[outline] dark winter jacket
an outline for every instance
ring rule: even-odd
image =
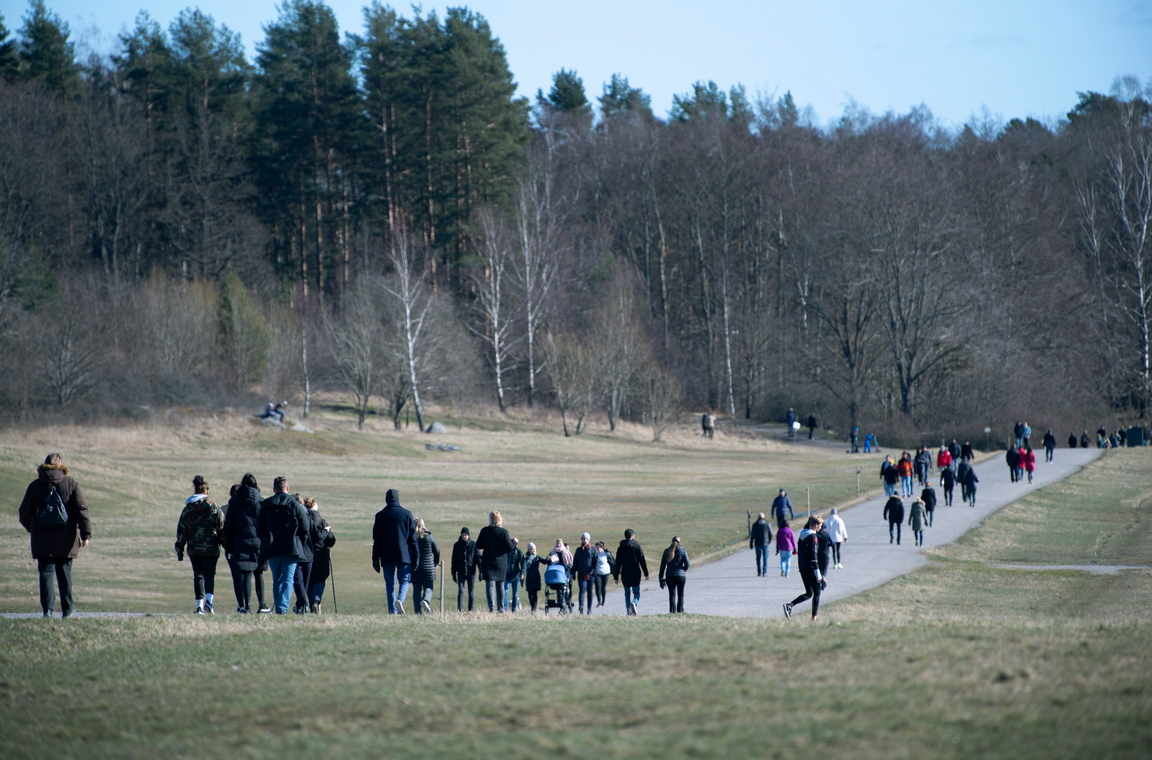
[[[946,490],[951,491],[956,483],[956,475],[950,467],[947,467],[941,470],[941,484]]]
[[[330,526],[320,514],[317,508],[311,508],[307,510],[312,522],[312,534],[314,538],[312,566],[309,577],[310,585],[326,581],[329,577],[331,564],[331,550],[328,544],[329,540],[334,544],[335,539],[331,532]]]
[[[480,565],[483,578],[501,582],[507,575],[508,556],[515,548],[508,531],[502,527],[490,525],[482,528],[476,542],[476,551],[481,554]]]
[[[256,570],[259,562],[261,540],[256,528],[263,498],[256,488],[241,486],[231,498],[225,510],[223,534],[224,549],[239,570],[250,572]]]
[[[1008,467],[1013,470],[1017,469],[1020,465],[1020,455],[1019,450],[1014,447],[1009,447],[1005,456]]]
[[[540,572],[539,568],[541,561],[540,554],[534,553],[525,555],[523,561],[523,572],[524,586],[527,591],[539,591],[542,587]]]
[[[962,476],[961,483],[969,488],[970,491],[974,490],[979,480],[974,468],[969,467],[968,471]]]
[[[883,513],[884,518],[890,523],[900,523],[904,522],[905,512],[904,506],[899,496],[893,495],[889,499],[885,505]]]
[[[524,559],[524,553],[517,548],[508,554],[506,575],[505,580],[509,582],[519,579],[523,569]]]
[[[19,508],[19,522],[30,534],[32,557],[37,559],[50,558],[74,558],[78,556],[82,541],[91,539],[92,527],[85,498],[78,483],[70,477],[68,468],[64,465],[41,464],[38,469],[38,478],[29,484]],[[35,514],[53,485],[65,504],[69,519],[65,525],[57,528],[41,528],[36,525]]]
[[[373,543],[372,558],[374,564],[387,565],[408,564],[414,566],[419,563],[420,556],[416,540],[416,523],[412,513],[400,504],[398,491],[390,488],[386,494],[386,507],[376,514],[373,529]]]
[[[772,533],[769,522],[764,519],[758,519],[752,525],[750,532],[750,548],[770,546],[772,538]]]
[[[639,586],[641,579],[641,572],[646,580],[649,574],[643,550],[635,538],[621,540],[616,553],[616,569],[613,575],[614,579],[622,582],[624,586],[632,587]]]
[[[311,562],[311,550],[304,547],[311,539],[311,520],[306,510],[291,494],[280,492],[264,500],[261,505],[257,520],[257,533],[261,540],[260,559],[265,560],[276,558],[292,558],[298,561],[307,556]]]
[[[589,576],[594,573],[596,565],[598,551],[595,546],[590,545],[586,548],[580,545],[573,554],[573,571],[578,577]]]
[[[186,553],[191,556],[219,557],[223,531],[224,517],[222,511],[204,494],[196,494],[187,499],[178,521],[175,549],[178,555]]]
[[[968,485],[967,484],[968,475],[974,471],[970,463],[966,461],[961,461],[957,468],[956,477],[956,482],[964,486]]]
[[[974,459],[974,452],[973,448],[970,443],[966,441],[961,447],[961,458]]]
[[[816,533],[818,542],[817,550],[818,558],[818,565],[822,573],[826,572],[831,560],[832,540],[826,526],[822,526]]]
[[[819,544],[818,534],[810,529],[804,528],[800,533],[797,539],[797,567],[802,573],[806,572],[814,575],[819,568],[819,558],[818,554]]]
[[[417,583],[425,587],[433,587],[435,580],[437,567],[440,561],[440,551],[438,545],[430,531],[426,531],[422,538],[416,538],[419,554],[419,563],[414,569],[412,576],[412,582]]]
[[[669,559],[669,551],[665,550],[662,554],[659,578],[664,579],[668,577],[685,577],[686,573],[690,566],[690,562],[688,556],[682,546],[677,546],[673,557]]]
[[[768,516],[775,517],[779,523],[785,520],[791,520],[795,518],[793,507],[788,497],[785,493],[784,495],[778,495],[774,500]],[[784,514],[787,510],[787,515]]]
[[[937,505],[937,498],[935,490],[929,485],[922,490],[922,493],[920,498],[924,503],[926,511],[930,512],[934,511]]]
[[[467,539],[460,538],[453,546],[451,564],[451,576],[454,582],[463,582],[474,576],[476,569],[475,554],[476,544],[471,538]]]

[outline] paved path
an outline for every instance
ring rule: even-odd
[[[781,577],[775,555],[770,560],[767,578],[756,577],[754,551],[743,549],[720,560],[690,569],[685,592],[686,612],[735,617],[783,617],[782,605],[804,591],[795,561],[789,578]],[[886,497],[880,495],[838,512],[845,522],[849,538],[842,546],[842,570],[829,569],[828,586],[821,596],[821,606],[871,589],[925,565],[929,561],[915,544],[910,529],[905,525],[902,545],[890,545],[887,522],[881,518]],[[942,506],[942,489],[935,485],[941,505],[937,507],[933,526],[925,531],[925,543],[930,547],[951,543],[978,525],[985,517],[1027,494],[1072,475],[1099,456],[1099,449],[1057,449],[1053,463],[1044,463],[1042,449],[1033,485],[1010,483],[1002,453],[976,465],[979,481],[976,508],[963,504],[957,485],[953,507]],[[641,586],[640,615],[667,612],[667,592],[660,589],[657,582],[660,555],[667,545],[664,538],[641,536],[652,578]],[[595,609],[596,614],[624,614],[623,594],[610,582],[606,607]],[[802,618],[810,617],[810,607],[802,604],[795,613]],[[793,524],[796,534],[802,526],[799,514]],[[904,499],[906,510],[912,499]]]

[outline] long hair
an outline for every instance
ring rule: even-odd
[[[416,518],[416,539],[422,539],[427,535],[427,531],[425,521],[421,518]]]
[[[677,549],[680,545],[679,537],[674,537],[670,545],[664,555],[664,561],[667,563],[672,562],[675,558]]]
[[[489,513],[489,526],[493,526],[498,527],[502,525],[502,514],[498,511],[494,510]]]

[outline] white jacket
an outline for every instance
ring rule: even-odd
[[[825,523],[825,527],[829,533],[830,539],[834,544],[845,541],[848,536],[844,522],[838,514],[829,516]]]

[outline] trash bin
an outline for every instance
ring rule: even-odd
[[[1146,445],[1146,441],[1145,430],[1141,427],[1132,427],[1127,431],[1126,440],[1126,446],[1132,447],[1135,446],[1142,446]]]

